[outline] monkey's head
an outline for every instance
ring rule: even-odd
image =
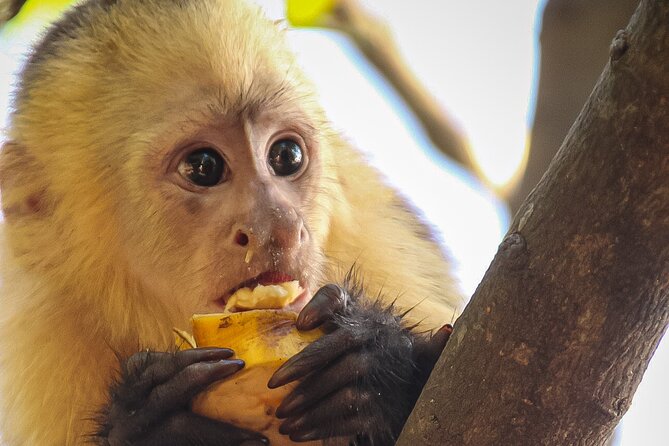
[[[77,7],[50,29],[25,66],[16,96],[7,142],[2,154],[2,182],[3,204],[14,253],[26,267],[48,271],[64,287],[84,299],[107,298],[102,307],[140,306],[139,296],[178,310],[178,319],[196,312],[220,310],[232,290],[243,282],[269,276],[297,279],[313,293],[323,261],[319,254],[327,234],[329,209],[336,186],[332,165],[337,138],[331,131],[310,87],[285,46],[283,32],[256,9],[236,0],[98,0]]]

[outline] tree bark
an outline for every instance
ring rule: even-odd
[[[612,44],[609,61],[597,85],[544,177],[521,207],[492,264],[460,319],[397,444],[401,446],[434,445],[603,445],[626,410],[669,321],[669,0],[642,0],[626,31],[620,32]]]
[[[540,40],[541,60],[535,114],[531,135],[531,145],[525,170],[522,178],[508,199],[512,213],[516,212],[529,193],[538,183],[595,85],[607,61],[608,49],[611,39],[617,31],[626,25],[640,0],[550,0],[544,8]]]

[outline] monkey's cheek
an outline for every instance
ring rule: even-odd
[[[223,312],[225,308],[225,304],[218,300],[214,300],[216,301],[211,301],[207,302],[205,306],[202,307],[196,306],[196,310],[190,312],[189,314],[201,314],[218,313]]]

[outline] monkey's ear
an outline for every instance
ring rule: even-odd
[[[26,2],[28,0],[0,0],[0,26],[4,25],[7,22],[16,16],[20,11],[22,7]]]
[[[8,220],[28,216],[42,215],[46,211],[45,200],[47,188],[44,182],[44,176],[39,174],[41,170],[35,160],[21,144],[11,141],[6,141],[0,149],[0,191],[2,202],[2,212]]]

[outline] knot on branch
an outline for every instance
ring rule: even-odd
[[[505,269],[509,272],[513,270],[520,270],[524,269],[527,263],[528,256],[527,253],[527,243],[522,235],[517,231],[506,236],[497,250],[497,257],[503,260],[499,263],[499,267]]]
[[[499,250],[498,254],[506,259],[513,260],[517,259],[525,253],[525,248],[527,248],[527,244],[524,237],[519,232],[515,232],[506,236],[506,237],[499,246]]]
[[[611,61],[616,61],[620,59],[626,52],[629,48],[628,35],[627,31],[623,29],[618,31],[611,44],[610,49],[610,57]]]

